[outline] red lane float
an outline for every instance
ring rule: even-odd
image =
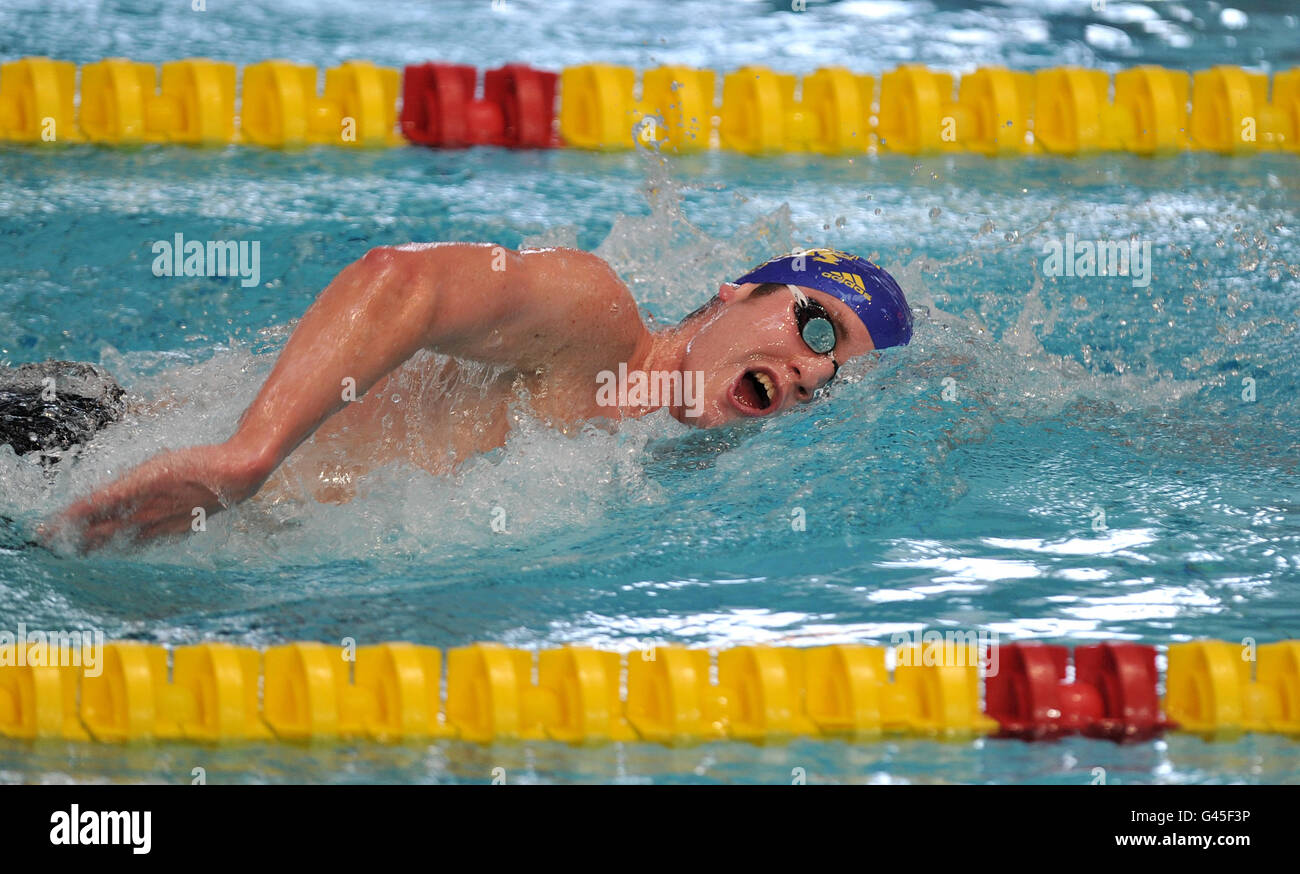
[[[997,736],[1029,740],[1048,739],[1074,734],[1123,742],[1145,740],[1159,735],[1175,725],[1162,716],[1156,685],[1155,647],[1136,644],[1110,642],[1074,648],[1075,681],[1065,682],[1070,654],[1065,646],[1024,643],[1007,644],[998,648],[998,672],[986,677],[986,713],[1000,724]]]
[[[511,64],[485,73],[483,97],[475,99],[477,72],[474,66],[430,63],[405,67],[400,125],[403,135],[412,142],[441,148],[460,148],[472,145],[492,145],[516,148],[552,148],[560,144],[554,129],[557,74],[533,69],[523,64]]]

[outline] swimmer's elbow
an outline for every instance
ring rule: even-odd
[[[404,326],[422,332],[422,344],[442,351],[470,353],[477,351],[474,340],[532,310],[533,295],[527,262],[521,253],[496,244],[440,243],[375,247],[364,254],[356,264],[360,280],[366,287],[365,297],[375,309]],[[454,342],[457,349],[442,348]]]
[[[477,294],[498,289],[512,277],[522,276],[524,266],[521,253],[493,243],[459,243],[449,242],[383,246],[370,249],[358,262],[369,273],[398,279],[410,287],[457,286]]]
[[[433,308],[433,294],[437,284],[435,278],[442,272],[418,253],[395,246],[382,246],[369,249],[354,265],[358,282],[364,290],[362,295],[376,306],[401,313],[405,318],[419,318]]]
[[[370,249],[360,258],[361,263],[373,268],[380,266],[391,264],[399,255],[399,251],[393,246],[379,246]]]
[[[383,277],[389,275],[402,268],[404,264],[408,259],[406,255],[394,246],[381,246],[370,249],[358,260],[357,265],[364,273],[373,278]]]

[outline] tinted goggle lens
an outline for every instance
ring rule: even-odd
[[[835,329],[829,313],[819,304],[812,300],[796,303],[795,312],[801,336],[810,349],[817,354],[827,354],[834,350],[836,343]]]

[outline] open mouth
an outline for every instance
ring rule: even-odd
[[[769,372],[761,370],[747,370],[740,376],[732,387],[731,398],[734,406],[746,415],[762,415],[772,408],[779,397],[775,381]]]

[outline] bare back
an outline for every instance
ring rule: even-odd
[[[645,330],[629,291],[604,262],[580,251],[546,250],[519,254],[534,276],[533,280],[548,283],[547,295],[560,295],[577,305],[527,339],[514,357],[497,331],[484,342],[481,359],[440,355],[428,349],[419,352],[325,422],[286,461],[261,491],[271,501],[291,495],[341,503],[354,497],[357,480],[372,468],[401,461],[436,474],[447,474],[469,458],[504,445],[512,423],[511,406],[526,405],[529,413],[559,431],[612,413],[596,404],[597,374],[631,359]]]
[[[532,414],[558,429],[610,413],[596,404],[596,374],[645,355],[655,345],[626,286],[600,257],[568,248],[515,252],[491,244],[443,243],[377,248],[341,271],[302,316],[258,394],[226,442],[167,450],[63,510],[43,531],[48,539],[70,530],[79,548],[95,549],[124,532],[139,540],[188,530],[195,511],[217,512],[251,498],[308,497],[342,502],[353,497],[357,477],[379,465],[403,460],[436,473],[445,473],[470,456],[502,445],[510,428],[510,403],[526,400]]]

